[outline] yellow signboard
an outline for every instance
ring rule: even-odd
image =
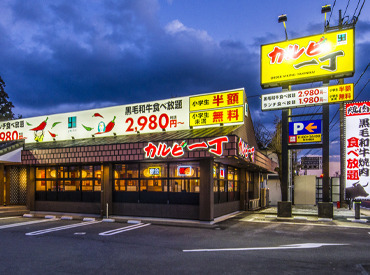
[[[239,123],[243,123],[244,111],[243,107],[236,107],[232,108],[213,110],[208,110],[197,112],[190,113],[189,124],[191,127],[198,126],[212,125],[216,124]]]
[[[321,140],[321,134],[313,134],[311,135],[298,135],[296,136],[297,142],[298,143],[316,142],[320,142]]]
[[[220,93],[210,94],[192,97],[190,97],[190,111],[206,110],[220,108],[226,108],[234,106],[239,106],[244,104],[244,90],[234,90]]]
[[[330,79],[342,77],[349,77],[353,76],[355,68],[354,63],[354,29],[339,30],[341,31],[332,32],[269,44],[261,46],[261,84],[262,88],[267,88],[285,85],[316,81],[320,81],[324,79]]]
[[[331,103],[347,101],[353,100],[354,98],[354,86],[353,82],[348,84],[336,85],[328,87],[328,102]]]

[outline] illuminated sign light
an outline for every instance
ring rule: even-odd
[[[288,108],[295,108],[319,105],[331,103],[335,103],[347,101],[352,101],[354,98],[354,86],[353,83],[338,85],[315,88],[275,93],[262,95],[261,99],[262,103],[261,107],[262,111],[276,110]]]
[[[321,81],[325,79],[333,79],[343,77],[352,77],[355,69],[354,64],[354,29],[347,29],[338,31],[316,35],[264,45],[261,46],[261,88],[267,88],[316,81]]]
[[[144,173],[143,171],[145,177],[161,176],[161,167],[148,167],[148,168],[144,170]]]
[[[194,171],[192,167],[190,166],[178,166],[178,167],[177,171],[179,176],[192,176],[194,173]]]
[[[345,127],[346,134],[345,138],[346,146],[346,188],[345,193],[347,199],[370,199],[370,165],[369,161],[370,155],[370,143],[369,139],[370,133],[370,101],[364,102],[347,103],[345,108],[346,112]]]

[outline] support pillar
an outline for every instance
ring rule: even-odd
[[[247,210],[246,205],[247,201],[246,194],[247,188],[246,171],[244,168],[240,168],[242,169],[239,169],[239,185],[240,203],[240,210],[244,210],[243,211]]]
[[[4,164],[0,164],[0,205],[4,205],[5,201],[3,200],[5,199],[4,194],[5,189],[4,172]]]
[[[105,217],[107,213],[106,214],[107,205],[108,203],[108,215],[112,215],[112,206],[113,208],[112,202],[113,184],[112,186],[113,181],[112,174],[113,174],[112,169],[112,164],[104,164],[103,167],[102,187],[101,192],[101,217]]]
[[[35,184],[36,186],[35,179],[35,168],[33,167],[28,166],[27,169],[27,197],[26,204],[27,208],[31,211],[34,211],[35,209]]]
[[[200,183],[199,204],[199,220],[204,221],[214,221],[214,204],[213,181],[213,159],[209,158],[210,159],[204,159],[200,161],[200,172],[201,170],[200,179]]]

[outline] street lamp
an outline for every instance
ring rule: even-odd
[[[286,27],[286,23],[285,23],[287,20],[287,15],[285,14],[278,16],[278,23],[279,23],[283,22],[285,31],[286,39],[287,41],[288,39],[288,37]]]
[[[322,5],[321,12],[322,13],[324,13],[325,15],[324,29],[326,29],[326,26],[330,25],[329,24],[329,22],[327,22],[326,17],[326,15],[328,12],[331,12],[331,5],[324,5],[323,7]]]

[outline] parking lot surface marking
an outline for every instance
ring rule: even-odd
[[[45,234],[52,232],[58,231],[65,230],[78,227],[89,225],[97,223],[101,223],[101,221],[92,221],[88,222],[82,222],[80,223],[63,226],[56,227],[47,229],[41,230],[36,231],[27,233],[24,235],[31,236]]]
[[[141,223],[137,224],[129,226],[116,229],[100,233],[98,234],[101,236],[109,236],[117,234],[128,231],[137,229],[150,225],[150,223],[146,224]]]
[[[241,251],[270,250],[274,250],[295,249],[303,249],[318,248],[324,246],[336,246],[349,245],[347,244],[341,244],[331,243],[333,244],[327,243],[302,243],[304,244],[299,244],[283,245],[276,247],[262,247],[242,248],[234,248],[214,249],[199,249],[187,250],[183,250],[183,252],[211,252],[230,251]]]
[[[40,220],[24,222],[12,224],[4,225],[0,226],[0,231],[1,229],[5,229],[9,228],[22,226],[27,225],[41,223],[45,222],[49,222],[59,220],[57,219],[47,219],[45,220]]]

